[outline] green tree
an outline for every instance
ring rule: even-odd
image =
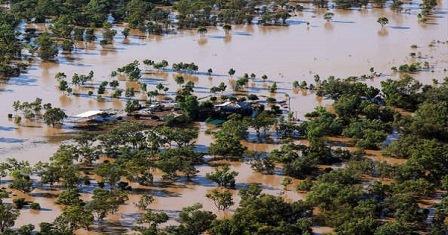
[[[11,205],[5,204],[0,204],[0,230],[2,233],[6,230],[14,226],[16,220],[20,214],[20,212],[12,207]]]
[[[231,31],[232,27],[231,25],[225,24],[223,27],[224,30],[227,35],[230,31]]]
[[[37,39],[38,51],[38,55],[41,59],[45,61],[54,59],[58,52],[57,46],[55,41],[51,38],[50,34],[45,32],[40,35]]]
[[[43,116],[44,122],[48,125],[54,126],[58,124],[62,124],[63,118],[64,120],[67,116],[63,110],[59,108],[51,108],[46,110]]]
[[[179,102],[179,105],[184,114],[190,118],[193,119],[197,118],[199,114],[199,103],[196,96],[191,95],[187,95],[183,100]]]
[[[185,235],[201,234],[205,232],[210,228],[213,221],[216,217],[212,212],[208,211],[202,211],[202,205],[198,203],[191,206],[183,208],[179,215],[181,224],[178,226],[171,229],[177,234],[187,234]],[[167,230],[170,231],[170,229]]]
[[[207,191],[206,197],[212,201],[217,209],[219,210],[223,210],[223,211],[227,209],[234,204],[232,197],[232,193],[228,190],[222,189],[214,189],[208,192]]]
[[[260,184],[256,184],[252,183],[247,186],[247,187],[242,189],[239,191],[239,195],[241,198],[241,204],[243,204],[247,202],[249,202],[256,199],[261,195],[262,189]]]
[[[82,204],[83,201],[80,198],[81,195],[80,194],[78,189],[76,188],[70,188],[63,191],[59,194],[57,200],[55,201],[59,204],[65,205],[68,206],[78,205]]]
[[[334,13],[330,12],[326,12],[323,17],[325,20],[329,22],[330,21],[331,21],[334,16]]]
[[[136,28],[144,26],[146,21],[148,17],[148,13],[152,8],[151,4],[149,2],[141,0],[132,0],[127,3],[126,7],[126,11],[127,13],[125,19],[129,24],[130,28]]]
[[[211,229],[210,228],[212,234],[284,234],[288,235],[299,234],[311,234],[311,227],[312,223],[311,219],[312,213],[312,208],[302,201],[298,201],[293,203],[286,203],[282,198],[264,194],[259,194],[257,190],[249,199],[243,200],[231,218],[220,220],[215,220]]]
[[[278,88],[277,87],[277,83],[275,82],[269,87],[271,88],[269,88],[271,93],[275,93],[276,92]]]
[[[206,177],[211,180],[218,184],[221,187],[230,188],[234,188],[235,186],[235,177],[239,174],[235,171],[231,171],[230,167],[227,165],[225,165],[221,167],[217,167],[213,173],[208,173],[207,172]]]
[[[139,231],[144,234],[158,234],[159,228],[158,230],[158,225],[167,222],[169,218],[167,214],[163,212],[158,213],[151,210],[147,210],[139,219],[137,223],[141,225],[134,228],[138,231]],[[149,226],[146,227],[142,225],[144,225],[144,224]]]
[[[15,75],[19,75],[20,71],[18,67],[14,66],[12,62],[15,60],[20,60],[23,46],[17,37],[18,35],[15,30],[15,28],[18,22],[13,15],[6,12],[2,12],[0,16],[0,49],[0,78],[6,78]]]
[[[175,77],[175,81],[178,85],[182,85],[185,81],[183,76],[181,75],[176,75]]]
[[[84,7],[84,12],[86,15],[90,23],[97,27],[101,26],[107,19],[107,15],[109,12],[111,6],[111,2],[106,0],[90,0]]]
[[[72,205],[64,208],[62,214],[55,219],[54,223],[57,228],[62,231],[66,231],[71,233],[80,228],[85,228],[83,229],[89,230],[89,226],[93,224],[94,220],[94,217],[91,211],[79,205]]]
[[[138,100],[128,100],[126,103],[125,112],[127,113],[131,113],[138,110],[142,108],[142,107],[139,102]]]
[[[382,225],[377,228],[374,234],[377,235],[400,235],[411,234],[412,232],[412,227],[411,229],[408,225],[398,222],[388,222]]]
[[[25,192],[30,192],[32,189],[32,181],[30,177],[30,170],[26,169],[23,169],[21,170],[18,169],[16,170],[11,171],[10,175],[13,179],[9,187],[15,189]]]
[[[275,124],[276,120],[274,116],[268,112],[264,111],[263,111],[254,118],[251,121],[251,126],[256,130],[257,134],[257,135],[259,138],[261,133],[260,130],[262,130],[263,134],[265,134],[267,130]]]
[[[389,23],[389,19],[385,17],[379,17],[377,21],[381,26],[382,28]]]
[[[236,73],[235,69],[231,68],[232,69],[229,69],[228,73],[231,77],[232,76]]]
[[[234,134],[228,133],[222,131],[218,131],[215,136],[216,138],[215,142],[210,144],[209,153],[212,155],[217,155],[226,158],[241,158],[244,153],[246,149],[247,148],[243,146],[240,141],[240,137]]]
[[[427,138],[436,138],[440,140],[444,141],[448,140],[448,102],[438,102],[428,101],[430,102],[425,102],[418,107],[413,116],[411,120],[411,124],[409,127],[410,131]]]
[[[103,45],[108,44],[112,44],[114,36],[117,34],[117,31],[113,29],[112,30],[112,25],[109,23],[104,23],[103,28],[103,39],[99,42]],[[95,0],[91,0],[93,1]]]
[[[123,204],[127,199],[127,195],[122,192],[118,191],[111,191],[103,189],[95,189],[93,192],[92,200],[87,203],[87,209],[91,210],[94,214],[97,219],[101,221],[108,215],[106,214],[115,213],[118,209],[119,205]]]
[[[33,233],[33,229],[34,231],[35,226],[31,224],[26,224],[28,225],[23,225],[19,228],[17,229],[17,233],[21,235],[32,235]]]
[[[389,79],[381,82],[382,92],[385,98],[386,104],[413,111],[421,101],[421,96],[419,92],[422,86],[422,84],[410,76],[406,74],[402,79],[398,80],[393,80]]]
[[[206,34],[208,30],[207,29],[206,27],[199,27],[197,31],[198,33],[202,35],[202,36]]]
[[[126,38],[129,36],[130,30],[129,28],[124,28],[122,31],[123,36]]]
[[[115,163],[103,163],[96,168],[95,172],[97,175],[102,177],[105,181],[109,183],[109,185],[113,188],[115,188],[116,184],[120,181],[121,177],[125,175],[125,172],[123,168],[119,164]]]
[[[66,38],[64,39],[69,39],[73,30],[73,26],[69,16],[60,16],[50,27],[50,28],[53,34],[57,37]]]
[[[147,210],[149,209],[149,205],[155,201],[155,198],[151,195],[145,194],[141,196],[141,197],[136,205],[139,209],[143,210]]]

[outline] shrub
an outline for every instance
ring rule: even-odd
[[[34,202],[30,204],[30,208],[34,210],[40,210],[41,208],[39,203]]]
[[[26,198],[17,198],[13,200],[13,202],[15,206],[16,209],[21,209],[26,205],[28,205],[28,202],[24,199]]]

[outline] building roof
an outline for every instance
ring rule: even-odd
[[[77,115],[74,117],[81,118],[88,118],[99,115],[105,113],[104,111],[98,110],[89,110],[91,111],[87,111],[83,113]]]

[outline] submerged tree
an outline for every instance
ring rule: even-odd
[[[58,54],[58,50],[56,42],[52,39],[49,33],[45,32],[40,35],[37,40],[38,50],[38,54],[41,59],[45,61],[54,59],[57,54]]]
[[[385,17],[379,17],[377,21],[381,26],[382,28],[389,23],[389,19]]]
[[[9,228],[13,227],[15,223],[16,220],[20,214],[20,212],[12,207],[11,205],[7,204],[0,204],[0,230],[2,233]]]
[[[228,190],[224,189],[213,189],[206,194],[206,197],[212,201],[218,210],[223,210],[223,211],[227,209],[234,204],[232,197],[232,193]]]
[[[327,22],[330,22],[332,19],[334,15],[334,13],[330,12],[326,12],[323,17]]]
[[[176,234],[202,234],[208,230],[211,227],[212,223],[216,217],[216,215],[209,211],[204,211],[200,209],[202,209],[202,205],[198,203],[194,204],[194,205],[183,208],[179,215],[181,224],[176,227],[169,228],[168,231],[174,230]]]
[[[102,221],[108,214],[116,212],[118,209],[119,205],[123,204],[127,200],[127,196],[124,192],[118,191],[111,191],[103,189],[95,189],[93,192],[92,200],[87,203],[87,208],[93,212],[98,220]]]
[[[231,68],[232,69],[229,69],[228,73],[231,77],[232,76],[236,73],[235,69]]]
[[[200,35],[201,33],[201,36],[204,36],[207,32],[208,31],[206,27],[199,27],[197,31]]]
[[[50,108],[46,110],[43,116],[44,122],[48,125],[54,126],[62,123],[63,119],[65,119],[67,116],[63,110],[59,108]]]
[[[226,34],[229,34],[232,28],[232,26],[227,24],[226,23],[223,27],[224,30]]]
[[[89,230],[89,226],[93,224],[94,220],[94,217],[91,211],[80,205],[72,205],[64,208],[62,214],[57,217],[54,222],[55,227],[60,231],[65,231],[68,233],[72,233],[76,230],[82,228]]]
[[[144,234],[158,234],[159,230],[158,225],[167,222],[169,218],[167,214],[164,212],[155,212],[149,209],[139,218],[138,222],[139,226],[138,226],[134,229]],[[146,225],[148,226],[143,226]]]
[[[218,184],[219,186],[227,188],[234,188],[235,186],[235,178],[238,174],[239,173],[235,171],[231,171],[230,167],[228,165],[224,165],[224,166],[216,168],[215,172],[206,174],[206,177],[211,180]]]

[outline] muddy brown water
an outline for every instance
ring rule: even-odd
[[[210,29],[203,38],[194,31],[183,31],[173,35],[144,37],[132,34],[127,40],[118,34],[113,45],[103,48],[97,44],[78,44],[78,48],[70,55],[61,55],[56,63],[35,60],[27,73],[0,83],[0,159],[12,157],[33,162],[47,160],[62,141],[68,139],[73,131],[69,122],[60,129],[47,127],[39,124],[17,126],[7,118],[7,113],[13,113],[11,106],[14,100],[31,101],[38,97],[66,110],[67,114],[72,116],[92,109],[123,108],[123,100],[106,98],[102,103],[86,95],[88,88],[79,89],[81,96],[67,96],[58,91],[54,75],[58,72],[65,72],[69,78],[75,73],[86,74],[92,69],[95,73],[95,78],[91,85],[96,88],[101,80],[111,81],[110,72],[135,60],[151,59],[158,61],[165,59],[171,62],[195,62],[202,73],[185,77],[196,83],[195,93],[200,97],[209,96],[209,87],[224,82],[230,87],[231,79],[226,72],[233,67],[239,76],[245,73],[257,73],[257,79],[248,85],[247,92],[259,95],[274,96],[280,100],[290,97],[291,109],[295,117],[300,118],[317,106],[331,104],[327,100],[318,98],[310,91],[292,91],[291,84],[293,80],[312,82],[314,74],[318,74],[323,78],[332,75],[343,77],[354,75],[370,74],[371,67],[384,75],[365,82],[376,86],[386,78],[398,78],[399,74],[391,72],[390,67],[417,61],[428,61],[433,68],[414,75],[423,83],[430,83],[432,79],[441,79],[448,75],[444,69],[448,67],[448,43],[430,43],[434,40],[448,41],[448,0],[439,1],[435,16],[426,25],[417,21],[417,3],[404,6],[411,9],[409,13],[398,13],[388,9],[335,10],[333,22],[326,22],[322,16],[326,11],[315,11],[310,7],[289,20],[290,27],[270,26],[234,26],[229,37],[220,29]],[[213,170],[209,165],[198,166],[200,171],[191,184],[181,181],[170,187],[151,189],[157,198],[152,208],[166,211],[173,216],[183,207],[198,202],[203,203],[205,209],[215,211],[212,204],[204,195],[214,185],[205,178],[205,174]],[[289,200],[297,200],[304,196],[291,189],[284,194],[280,185],[282,175],[268,176],[253,172],[247,163],[232,163],[232,169],[239,171],[237,188],[249,182],[263,183],[265,193],[280,195]],[[24,209],[16,225],[51,221],[60,213],[60,207],[38,190],[31,194],[31,198],[47,209],[37,212]],[[129,227],[135,219],[137,210],[132,202],[138,200],[138,196],[132,195],[128,203],[120,208],[120,212],[109,218],[111,228]],[[169,87],[168,96],[173,95],[177,87],[174,81],[175,73],[146,71],[142,79],[151,90],[160,82]],[[251,150],[268,152],[279,145],[255,143],[251,141],[243,143]],[[201,133],[197,143],[199,148],[205,149],[211,142],[210,136],[204,134],[205,124],[201,124]],[[382,29],[376,21],[379,16],[389,17],[390,24]],[[268,88],[275,80],[279,87],[277,94],[270,94]],[[135,87],[136,83],[121,81],[121,87]],[[208,68],[213,68],[213,76],[204,75]],[[265,73],[270,79],[263,82],[259,78]],[[414,52],[421,58],[411,58],[410,52]],[[329,231],[326,227],[315,232]],[[46,26],[36,25],[42,30]],[[410,48],[414,43],[418,49]],[[239,199],[235,194],[236,206]],[[370,153],[376,158],[377,153]],[[305,22],[310,22],[309,28]]]
[[[299,181],[294,179],[290,185],[285,189],[281,186],[281,182],[284,176],[277,173],[273,175],[266,175],[253,171],[248,163],[244,162],[226,162],[224,161],[220,163],[230,164],[231,169],[239,173],[236,179],[236,189],[232,191],[235,204],[231,208],[226,211],[218,211],[210,200],[204,196],[210,190],[216,187],[214,183],[206,178],[207,173],[213,172],[214,168],[208,164],[198,166],[198,174],[190,181],[183,179],[169,185],[165,185],[161,183],[161,171],[154,171],[155,181],[154,186],[144,187],[132,183],[133,187],[138,188],[145,193],[154,195],[156,200],[149,208],[159,211],[164,211],[170,216],[170,220],[161,226],[173,225],[177,224],[178,214],[182,208],[197,203],[201,203],[204,210],[212,211],[217,214],[220,219],[231,215],[238,205],[240,200],[238,193],[238,189],[244,188],[250,183],[258,183],[262,185],[263,192],[269,194],[283,197],[287,201],[296,201],[304,198],[304,194],[296,191],[295,189]],[[30,223],[36,226],[41,222],[51,222],[61,213],[62,207],[55,203],[56,198],[60,191],[55,187],[52,188],[46,187],[33,190],[30,194],[25,194],[14,191],[12,199],[22,197],[29,201],[39,202],[43,210],[37,211],[26,208],[21,210],[21,213],[16,223],[16,227]],[[118,212],[108,216],[102,226],[94,225],[93,230],[88,232],[81,230],[77,234],[93,234],[97,232],[114,233],[122,233],[131,229],[139,215],[142,211],[136,207],[135,203],[140,199],[141,194],[130,194],[127,202],[119,208]],[[199,151],[203,151],[202,146],[208,145],[213,138],[205,133],[205,130],[209,128],[205,123],[200,123],[199,127],[200,131],[200,135],[197,144]],[[95,182],[93,177],[92,182],[92,186],[82,186],[82,199],[88,201],[91,196],[91,192],[94,188]],[[270,151],[279,145],[266,145],[261,149],[265,151]],[[251,143],[242,143],[249,148],[251,148]],[[254,151],[260,150],[255,148]],[[205,159],[209,159],[208,155]]]
[[[45,160],[57,147],[58,143],[71,128],[68,124],[61,130],[54,131],[52,128],[18,127],[6,117],[8,113],[13,113],[11,105],[15,100],[31,101],[38,97],[57,106],[64,108],[69,115],[75,115],[91,109],[124,108],[123,100],[110,99],[100,102],[86,94],[89,89],[74,89],[82,92],[81,96],[67,96],[58,91],[54,75],[58,72],[65,72],[69,78],[75,73],[86,74],[92,69],[95,73],[94,88],[103,80],[111,80],[110,73],[117,68],[135,60],[142,60],[147,58],[158,61],[165,59],[171,62],[193,62],[198,65],[202,74],[188,76],[187,80],[196,81],[196,92],[200,97],[209,95],[209,88],[223,81],[229,84],[231,80],[227,74],[229,68],[234,68],[239,76],[245,73],[255,73],[259,77],[245,90],[249,93],[271,96],[267,90],[273,80],[278,83],[279,88],[275,97],[280,100],[287,100],[285,94],[289,95],[291,104],[290,108],[298,119],[306,113],[313,110],[315,106],[329,104],[326,100],[319,99],[311,92],[293,91],[291,83],[295,80],[313,82],[313,75],[318,74],[323,78],[332,75],[343,77],[353,75],[371,74],[368,70],[372,67],[383,76],[365,82],[378,86],[380,81],[399,75],[391,72],[390,67],[415,61],[428,61],[435,72],[427,71],[414,75],[425,83],[430,83],[433,78],[440,79],[448,75],[444,69],[448,67],[448,44],[436,43],[431,48],[429,44],[434,40],[445,42],[448,38],[447,1],[440,1],[435,16],[426,25],[417,21],[417,3],[404,6],[411,9],[410,13],[400,13],[387,9],[371,9],[335,10],[333,22],[326,22],[322,16],[325,11],[309,8],[289,20],[290,27],[272,26],[234,26],[229,39],[225,39],[225,33],[220,29],[210,29],[206,35],[201,37],[194,31],[183,31],[172,35],[142,37],[138,35],[130,36],[127,40],[118,34],[113,45],[104,48],[97,44],[87,43],[79,43],[78,48],[70,55],[61,55],[56,63],[35,61],[27,73],[0,84],[0,159],[11,156],[32,161]],[[168,95],[173,95],[177,87],[173,79],[174,73],[145,73],[143,80],[152,90],[160,82],[170,87]],[[379,16],[387,16],[391,23],[382,29],[376,21]],[[215,74],[211,78],[203,73],[209,68],[213,68]],[[263,73],[269,76],[268,81],[264,82],[259,79]],[[422,58],[416,59],[409,56],[413,51]],[[136,86],[131,82],[121,82],[123,86]],[[40,25],[32,25],[42,30],[48,27]],[[417,50],[409,47],[414,44],[418,46]],[[308,27],[305,22],[311,22]],[[205,43],[198,42],[205,39]]]

